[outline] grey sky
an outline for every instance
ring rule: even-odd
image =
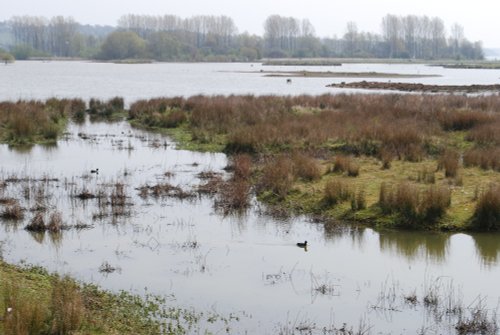
[[[347,21],[356,21],[359,29],[365,31],[379,32],[381,19],[386,13],[404,15],[410,14],[442,17],[448,29],[455,22],[464,25],[466,37],[471,40],[483,40],[485,47],[500,47],[500,21],[497,16],[500,11],[500,0],[477,0],[473,1],[447,0],[418,0],[414,1],[396,0],[349,0],[345,1],[331,0],[254,0],[250,1],[222,0],[89,0],[82,1],[60,0],[15,0],[5,2],[0,12],[0,20],[5,20],[15,15],[39,15],[48,17],[56,15],[72,16],[80,23],[115,25],[121,15],[130,13],[143,14],[172,14],[185,17],[201,14],[224,15],[232,17],[241,32],[247,31],[261,35],[263,31],[263,23],[267,16],[274,14],[309,19],[316,29],[317,35],[323,37],[344,34]]]

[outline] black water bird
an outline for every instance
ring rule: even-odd
[[[98,168],[94,170],[89,171],[93,174],[98,174],[99,173],[99,169]]]
[[[305,243],[299,242],[296,244],[298,247],[305,248],[307,247],[307,241],[303,242]]]

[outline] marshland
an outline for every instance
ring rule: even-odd
[[[145,333],[256,333],[269,334],[496,333],[498,328],[499,228],[500,188],[499,160],[500,98],[494,91],[483,95],[443,94],[403,94],[399,92],[356,93],[353,89],[329,88],[326,84],[356,81],[360,78],[294,78],[292,83],[260,73],[260,64],[146,64],[126,65],[77,62],[17,62],[2,68],[2,78],[12,78],[10,86],[2,81],[0,117],[0,248],[4,262],[33,268],[24,273],[2,262],[2,311],[12,305],[39,322],[36,329],[63,333],[72,331],[136,333],[143,327]],[[351,64],[321,68],[266,66],[265,71],[324,71],[436,75],[401,81],[445,85],[494,84],[498,78],[496,70],[449,69],[412,64]],[[109,298],[106,302],[128,306],[126,301],[141,301],[139,310],[124,308],[131,315],[141,314],[126,327],[116,320],[103,329],[101,314],[92,320],[94,302],[110,293],[99,291],[122,292],[123,303]],[[25,289],[46,291],[40,299],[48,303],[40,311],[30,311]],[[74,315],[59,316],[66,303],[77,307]],[[0,321],[5,333],[23,323]],[[16,278],[20,287],[5,286],[6,278]],[[70,292],[66,300],[57,298],[63,292]],[[295,244],[307,240],[307,249]],[[77,285],[64,274],[82,282]]]

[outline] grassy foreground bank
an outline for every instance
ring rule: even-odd
[[[471,97],[448,95],[334,95],[286,97],[268,96],[197,96],[189,98],[150,99],[136,102],[130,107],[129,118],[133,125],[155,130],[166,131],[181,143],[181,147],[198,150],[223,151],[231,155],[237,170],[248,172],[232,179],[233,185],[225,190],[233,193],[225,198],[238,199],[237,203],[227,206],[234,209],[247,207],[243,200],[252,190],[268,204],[297,213],[313,214],[326,219],[354,220],[378,226],[446,230],[498,230],[500,226],[500,96]]]
[[[143,298],[124,292],[113,294],[99,289],[92,285],[82,285],[69,278],[47,273],[44,269],[37,267],[22,268],[7,264],[0,260],[0,334],[11,335],[36,334],[135,334],[185,334],[189,332],[190,327],[196,327],[196,323],[201,319],[201,314],[197,314],[191,311],[175,308],[165,307],[165,300],[158,297],[149,296]]]

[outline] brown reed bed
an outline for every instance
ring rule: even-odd
[[[486,138],[480,138],[478,128],[500,129],[496,122],[490,126],[491,121],[499,120],[499,113],[491,113],[500,105],[498,97],[415,96],[394,95],[324,95],[316,97],[308,96],[287,97],[265,96],[260,97],[250,96],[220,96],[142,100],[132,104],[128,116],[134,123],[153,128],[162,127],[159,123],[150,121],[164,114],[168,115],[173,110],[182,110],[185,114],[184,127],[192,133],[206,133],[202,140],[219,139],[222,135],[226,152],[233,153],[237,152],[258,153],[265,151],[285,151],[293,149],[329,147],[333,150],[355,154],[379,155],[384,151],[394,157],[416,161],[423,159],[426,155],[435,155],[436,149],[440,144],[435,137],[447,137],[446,132],[467,130],[471,132],[470,140],[481,142],[496,140],[495,134]]]
[[[35,100],[27,101],[22,100],[15,102],[0,102],[0,142],[5,142],[14,145],[27,144],[41,142],[55,142],[64,129],[68,118],[82,113],[82,109],[85,103],[79,99],[58,99],[52,98],[44,102]]]
[[[500,179],[496,174],[478,172],[476,168],[498,171],[497,157],[500,129],[500,96],[410,95],[391,94],[383,95],[324,95],[318,96],[197,96],[142,100],[131,105],[129,118],[133,124],[154,128],[163,127],[157,121],[182,110],[184,120],[171,132],[177,140],[189,142],[188,148],[223,150],[231,155],[248,154],[254,163],[251,181],[260,199],[305,211],[315,213],[321,208],[322,199],[318,194],[331,177],[325,171],[335,172],[340,178],[352,176],[351,181],[342,180],[365,199],[358,205],[355,196],[349,197],[357,219],[375,218],[376,222],[380,185],[384,182],[402,183],[406,180],[415,180],[420,183],[437,185],[429,191],[420,190],[412,215],[418,222],[435,215],[431,222],[439,221],[449,229],[450,223],[456,221],[453,229],[466,226],[471,219],[471,211],[476,205],[469,195],[477,184]],[[425,198],[437,196],[440,209],[425,208]],[[445,194],[451,193],[454,199],[451,210],[442,204],[447,202]],[[374,170],[373,159],[378,160],[381,171]],[[446,212],[456,219],[446,219]],[[217,185],[208,185],[214,192]],[[395,215],[389,213],[388,220]],[[444,191],[451,185],[450,191]]]

